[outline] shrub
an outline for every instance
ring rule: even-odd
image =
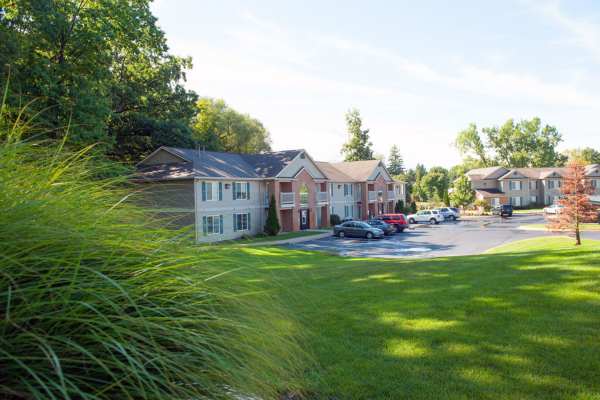
[[[341,224],[341,218],[336,214],[331,214],[330,217],[330,225],[333,226]]]
[[[410,213],[416,213],[417,211],[417,205],[415,201],[412,201],[410,205]]]
[[[48,147],[20,143],[0,133],[0,206],[2,210],[0,229],[0,252],[2,259],[0,284],[0,398],[21,399],[210,399],[231,398],[233,392],[275,399],[281,386],[293,387],[303,359],[292,333],[293,324],[271,299],[246,295],[254,290],[243,276],[223,273],[225,266],[203,265],[201,252],[184,240],[174,241],[174,233],[158,228],[160,221],[151,220],[139,209],[127,203],[128,194],[113,188],[113,182],[91,180],[84,154],[62,154]]]
[[[276,204],[274,195],[272,195],[270,199],[267,217],[265,224],[264,231],[267,235],[272,236],[276,236],[279,232],[281,228],[279,222],[278,216],[277,215]]]
[[[396,202],[395,209],[395,213],[403,213],[405,212],[404,201],[402,200],[400,200]]]

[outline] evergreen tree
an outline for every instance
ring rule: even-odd
[[[264,230],[267,235],[272,236],[276,236],[279,232],[281,228],[279,222],[277,215],[276,204],[274,195],[272,195],[270,200],[267,217],[265,224]]]
[[[362,129],[362,119],[358,110],[356,109],[351,109],[346,114],[346,121],[349,138],[348,142],[344,144],[341,151],[344,156],[345,161],[349,161],[370,160],[374,159],[372,147],[369,137],[369,129]]]
[[[412,213],[416,213],[417,211],[417,206],[415,201],[413,200],[410,205],[410,212]]]
[[[404,174],[404,168],[402,155],[400,153],[399,148],[396,144],[391,147],[387,168],[389,173],[394,176]]]
[[[400,200],[396,202],[395,208],[395,212],[398,213],[404,213],[404,201],[402,200]]]

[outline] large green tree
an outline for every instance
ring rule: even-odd
[[[469,205],[474,201],[475,197],[474,191],[471,186],[470,180],[464,175],[463,175],[454,180],[452,187],[452,192],[450,195],[450,199],[451,205],[456,206],[465,206]]]
[[[398,146],[397,145],[393,145],[390,150],[390,154],[388,159],[387,168],[388,172],[392,175],[400,175],[404,173],[404,164],[403,159]]]
[[[355,108],[348,111],[345,116],[349,139],[343,146],[341,151],[344,156],[344,161],[349,161],[370,160],[374,159],[372,144],[369,137],[369,129],[362,129],[362,118],[359,111]]]
[[[100,142],[105,144],[109,152],[115,143],[124,143],[129,146],[129,129],[136,121],[170,123],[179,126],[188,124],[194,113],[195,94],[183,89],[184,70],[191,66],[190,60],[169,55],[164,34],[158,27],[150,9],[150,0],[21,0],[5,2],[6,17],[0,25],[0,66],[4,79],[10,70],[9,110],[16,114],[23,105],[33,101],[26,109],[28,116],[36,116],[35,123],[41,133],[54,139],[69,134],[69,143],[77,145]],[[118,149],[113,149],[115,154],[128,154]],[[133,137],[131,142],[139,142],[139,137]]]
[[[554,126],[542,125],[540,118],[516,122],[512,119],[507,120],[501,127],[494,126],[481,129],[481,133],[473,123],[465,130],[459,133],[455,142],[456,146],[464,157],[469,160],[477,160],[481,166],[500,165],[507,167],[540,167],[564,165],[566,157],[558,152],[557,148],[562,140],[562,136]]]
[[[260,121],[249,116],[238,112],[226,104],[223,99],[202,98],[197,103],[197,115],[194,122],[194,138],[199,144],[208,150],[236,152],[241,153],[256,153],[271,150],[270,134]]]
[[[568,159],[569,162],[579,161],[585,164],[600,164],[600,152],[590,147],[581,148],[569,149],[564,152],[564,154]]]
[[[446,198],[448,191],[449,184],[448,171],[442,167],[432,167],[421,180],[420,184],[422,192],[424,193],[429,200],[442,201]]]

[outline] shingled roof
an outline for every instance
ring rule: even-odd
[[[356,181],[367,181],[370,175],[372,174],[374,170],[381,162],[380,160],[364,160],[362,161],[340,162],[331,164],[333,167]]]
[[[318,167],[326,176],[330,180],[336,182],[341,182],[348,183],[357,182],[357,180],[351,177],[335,167],[334,165],[328,162],[316,162]]]
[[[153,153],[164,150],[182,159],[181,163],[146,165],[143,160],[138,167],[138,179],[145,180],[165,180],[198,178],[253,179],[274,177],[294,159],[303,150],[293,150],[255,154],[244,154],[207,151],[163,146]]]

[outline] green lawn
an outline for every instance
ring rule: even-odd
[[[246,267],[236,271],[281,300],[298,322],[297,331],[306,333],[306,347],[314,357],[315,365],[306,367],[304,387],[310,399],[564,399],[600,399],[600,242],[586,241],[577,249],[565,238],[539,238],[495,249],[487,255],[409,261],[352,259],[323,254],[274,248],[224,248],[210,254],[228,270]]]
[[[600,231],[600,224],[596,223],[584,223],[586,224],[581,224],[580,229],[583,231]],[[521,226],[522,229],[539,230],[547,230],[547,226],[544,224],[526,224]]]
[[[303,237],[317,235],[329,232],[328,230],[310,230],[308,231],[301,231],[289,232],[281,233],[275,236],[261,236],[239,239],[232,242],[234,243],[256,243],[277,241],[291,239],[299,237]]]

